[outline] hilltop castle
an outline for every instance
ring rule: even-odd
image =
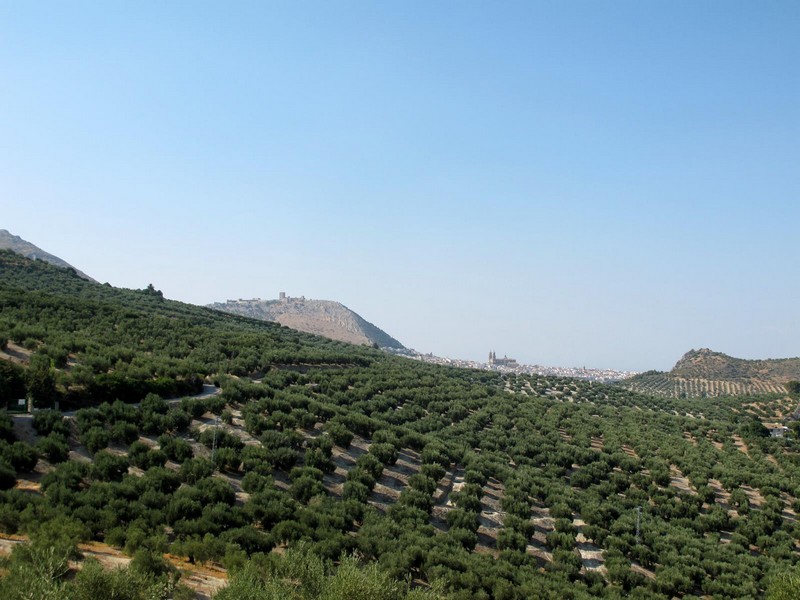
[[[298,298],[289,296],[284,292],[280,292],[278,300],[282,303],[286,303],[305,302],[306,300],[305,295]]]

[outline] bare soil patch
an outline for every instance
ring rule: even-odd
[[[409,449],[403,449],[398,454],[398,459],[394,465],[386,465],[380,477],[377,481],[371,497],[369,503],[382,512],[386,511],[390,505],[398,500],[401,492],[408,484],[408,478],[420,471],[421,459],[418,453]]]
[[[369,446],[370,444],[365,440],[356,436],[353,440],[348,448],[344,449],[338,446],[334,446],[332,453],[333,459],[335,460],[339,457],[351,464],[354,465],[360,456],[368,452]]]
[[[202,564],[190,563],[182,557],[168,554],[164,557],[177,568],[181,574],[180,582],[195,591],[199,600],[208,600],[220,589],[227,585],[228,574],[226,570],[219,566],[212,563]]]
[[[733,434],[732,438],[737,449],[749,457],[749,448],[740,436]]]
[[[18,440],[28,443],[32,445],[39,439],[33,427],[33,415],[26,413],[24,414],[12,414],[14,434]]]
[[[334,460],[336,467],[332,473],[326,473],[323,477],[323,485],[329,494],[336,497],[341,497],[343,493],[343,488],[346,481],[348,470],[341,466]]]
[[[132,559],[124,554],[119,550],[100,542],[92,541],[78,544],[78,548],[85,558],[95,558],[104,568],[109,569],[123,567],[128,565]]]
[[[243,475],[238,473],[222,472],[216,471],[213,476],[223,480],[231,486],[235,493],[236,503],[241,506],[250,499],[250,494],[246,492],[242,489],[241,480],[242,482]]]
[[[622,451],[627,455],[632,458],[634,458],[638,459],[639,457],[635,450],[630,446],[626,444],[622,446]]]
[[[463,486],[463,480],[464,472],[463,468],[457,467],[448,470],[439,482],[436,490],[433,495],[433,504],[430,523],[440,532],[446,532],[449,528],[447,521],[447,516],[453,505],[449,495],[454,491],[454,488],[457,478],[460,482],[460,486]]]
[[[649,579],[655,579],[656,576],[654,571],[648,569],[637,563],[633,562],[631,564],[631,571],[638,573]]]
[[[588,539],[583,533],[583,529],[587,524],[582,520],[579,515],[573,515],[573,526],[576,531],[576,548],[580,554],[583,565],[581,571],[584,573],[590,571],[598,571],[602,573],[607,572],[604,563],[603,550]]]
[[[671,474],[670,479],[670,485],[674,488],[681,492],[693,495],[697,495],[696,491],[689,480],[675,464],[670,464],[670,470]]]
[[[526,547],[526,553],[530,554],[538,559],[537,562],[540,567],[544,567],[548,563],[553,561],[552,553],[548,550],[544,544],[537,544],[529,543]]]
[[[328,493],[336,497],[341,497],[343,493],[343,487],[350,469],[354,467],[358,458],[366,452],[365,447],[368,447],[368,443],[362,438],[358,441],[354,438],[357,445],[350,445],[347,449],[337,446],[333,446],[331,459],[335,466],[335,470],[331,473],[326,473],[323,478],[323,484]]]
[[[359,456],[364,453],[368,452],[371,445],[371,442],[360,436],[357,435],[353,437],[349,450],[351,452],[356,456]]]
[[[291,483],[289,479],[287,474],[277,469],[272,471],[273,483],[275,487],[284,491],[288,491],[290,487]]]
[[[758,489],[745,485],[741,485],[740,488],[744,491],[748,498],[750,505],[760,509],[764,505],[765,500]]]
[[[17,364],[24,365],[29,363],[32,351],[9,341],[4,349],[0,349],[0,359],[7,360]]]
[[[39,459],[32,472],[22,474],[18,474],[18,479],[15,488],[24,491],[39,493],[41,488],[41,479],[54,468],[51,464],[43,459]]]
[[[0,534],[0,555],[9,555],[17,545],[27,541],[26,537],[12,534]]]
[[[506,514],[501,507],[501,501],[504,496],[504,484],[491,477],[483,488],[483,495],[481,499],[481,511],[478,517],[479,526],[477,531],[478,537],[478,542],[476,546],[476,551],[493,551],[496,547],[498,534],[503,525]]]
[[[794,499],[786,493],[781,494],[785,506],[782,512],[782,516],[784,520],[788,522],[793,524],[797,522],[797,515],[793,507]]]
[[[69,452],[69,460],[74,461],[80,462],[89,463],[93,462],[93,458],[86,447],[82,445],[75,443],[71,443],[72,448]]]
[[[719,534],[721,543],[727,544],[731,543],[732,537],[732,532],[730,531],[720,531]]]
[[[708,484],[713,490],[715,494],[715,502],[725,509],[729,515],[739,515],[736,510],[731,508],[730,501],[730,492],[724,489],[720,481],[715,479],[709,479]]]
[[[549,509],[541,503],[535,502],[532,507],[532,512],[531,521],[534,526],[534,533],[526,548],[526,552],[536,557],[541,567],[552,561],[552,553],[546,543],[546,538],[547,534],[554,530],[554,520],[549,514]]]

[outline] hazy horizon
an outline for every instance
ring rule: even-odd
[[[74,265],[99,281],[139,289],[151,283],[170,298],[202,305],[231,298],[298,296],[339,301],[411,348],[444,356],[484,361],[490,349],[528,364],[667,371],[688,349],[705,347],[741,358],[797,357],[800,332],[797,225],[800,221],[800,81],[798,77],[800,4],[789,2],[575,2],[565,3],[249,3],[0,3],[0,141],[0,226]]]

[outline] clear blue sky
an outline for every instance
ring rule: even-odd
[[[236,297],[276,297],[279,292],[341,301],[409,346],[447,356],[483,359],[489,350],[544,365],[669,369],[686,349],[707,347],[746,358],[800,356],[800,2],[668,1],[479,2],[475,1],[275,2],[19,2],[0,1],[0,225],[112,285],[142,288],[151,282],[169,297],[199,304]]]

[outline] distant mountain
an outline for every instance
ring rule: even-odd
[[[0,229],[0,250],[10,250],[16,253],[31,259],[43,261],[62,268],[72,269],[81,277],[89,281],[95,282],[94,279],[77,269],[62,259],[51,254],[39,248],[33,244],[17,236],[13,235],[8,231],[4,229]]]
[[[737,358],[705,348],[690,351],[683,355],[670,372],[648,371],[623,381],[619,384],[634,391],[674,397],[696,397],[774,393],[782,393],[786,391],[784,384],[791,380],[800,380],[800,358],[769,359],[751,360]]]
[[[262,320],[276,322],[293,329],[326,337],[331,339],[356,344],[376,345],[380,347],[405,348],[400,342],[340,303],[332,301],[289,297],[282,294],[278,300],[253,299],[249,300],[229,300],[208,305],[209,308]]]

